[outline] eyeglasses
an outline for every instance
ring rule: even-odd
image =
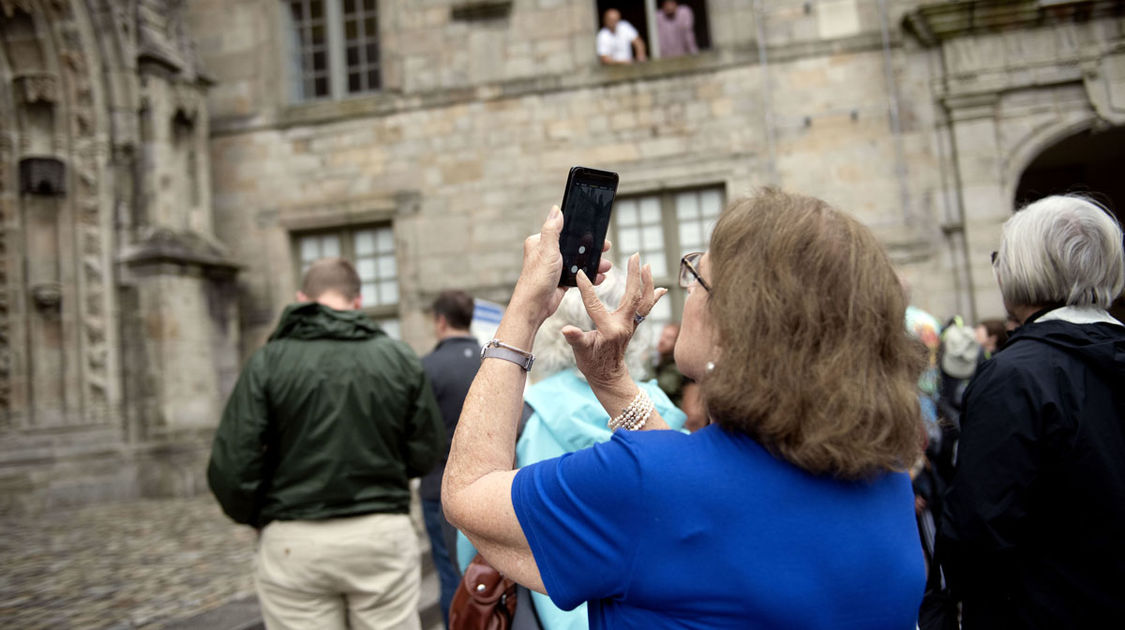
[[[695,252],[685,255],[681,260],[679,278],[679,284],[681,288],[687,289],[697,282],[709,293],[711,289],[701,276],[698,270],[699,262],[703,254],[702,252]]]

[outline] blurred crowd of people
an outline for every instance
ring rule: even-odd
[[[525,245],[523,270],[494,338],[482,344],[471,332],[475,302],[465,291],[443,291],[431,305],[436,348],[421,359],[360,312],[360,278],[347,260],[326,259],[313,263],[275,332],[243,369],[216,434],[207,479],[227,515],[260,531],[256,583],[267,628],[418,628],[419,551],[409,516],[409,478],[422,477],[420,492],[431,553],[440,578],[442,615],[450,628],[570,629],[632,627],[743,628],[1094,628],[1125,617],[1125,326],[1107,311],[1125,289],[1125,247],[1120,226],[1107,210],[1079,196],[1051,196],[1023,208],[1007,221],[992,265],[1009,318],[943,322],[909,303],[910,287],[896,273],[877,238],[857,220],[815,198],[766,189],[730,203],[716,225],[708,250],[683,256],[677,281],[686,294],[681,322],[634,336],[664,292],[635,253],[620,272],[604,256],[594,279],[579,273],[577,290],[560,289],[562,215],[557,206]]]

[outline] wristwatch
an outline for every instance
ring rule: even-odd
[[[503,343],[496,339],[492,339],[482,348],[481,355],[481,359],[490,358],[496,358],[509,361],[518,365],[526,371],[530,371],[535,359],[534,354]]]

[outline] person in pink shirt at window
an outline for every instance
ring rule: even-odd
[[[658,40],[661,58],[674,57],[699,53],[694,31],[694,14],[690,7],[681,5],[674,0],[664,0],[656,19],[658,27]]]

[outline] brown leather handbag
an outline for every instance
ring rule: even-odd
[[[467,568],[450,604],[449,621],[449,630],[510,630],[515,613],[517,600],[517,586],[515,582],[504,577],[478,554],[471,562]]]

